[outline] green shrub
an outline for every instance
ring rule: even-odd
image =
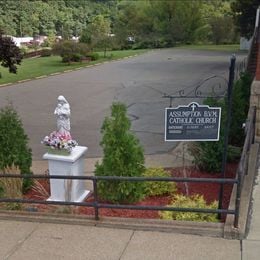
[[[7,167],[11,167],[13,165],[19,167],[21,174],[31,174],[30,169],[32,162],[32,155],[31,150],[28,146],[28,138],[24,131],[23,126],[21,120],[18,115],[14,108],[10,104],[0,110],[0,163],[0,171]],[[32,183],[32,179],[24,179],[23,186],[24,190],[28,189]]]
[[[74,62],[78,62],[82,61],[83,57],[82,55],[77,53],[72,53],[74,54],[65,54],[62,58],[62,62],[67,63]]]
[[[224,142],[223,137],[217,142],[196,142],[189,144],[188,150],[193,157],[193,162],[199,169],[204,170],[210,172],[220,172],[221,170],[223,155]],[[236,160],[240,157],[241,152],[241,148],[229,145],[228,147],[227,160],[228,162],[232,162]]]
[[[162,219],[171,220],[180,220],[191,221],[210,222],[218,222],[217,214],[207,213],[185,212],[166,211],[162,211],[158,213]],[[203,196],[197,194],[193,196],[189,197],[181,195],[175,195],[172,202],[169,206],[170,207],[185,208],[216,209],[217,209],[217,201],[215,201],[211,204],[207,205],[203,197]]]
[[[73,55],[72,53],[72,58],[70,59],[74,62],[78,62],[82,60],[83,56],[82,55],[78,53],[74,53]]]
[[[176,184],[177,183],[171,182],[162,182],[164,181],[157,182],[155,181],[145,182],[145,194],[148,196],[158,196],[163,195],[172,194],[177,191]],[[146,169],[143,175],[145,177],[171,177],[171,174],[163,169],[164,168],[150,168]]]
[[[250,87],[252,82],[252,78],[249,73],[242,73],[239,80],[235,82],[233,89],[232,102],[232,119],[230,129],[229,142],[233,145],[239,146],[243,146],[245,135],[244,129],[242,127],[243,123],[247,122],[246,121],[249,107]]]
[[[24,47],[20,47],[20,50],[23,57],[28,51],[28,48]]]
[[[105,118],[101,132],[103,136],[101,143],[104,154],[102,162],[96,164],[95,173],[98,176],[124,176],[135,177],[142,176],[144,169],[144,159],[143,150],[135,136],[130,131],[130,121],[126,115],[126,106],[121,103],[113,103],[111,110],[111,116]],[[140,182],[114,181],[98,181],[98,194],[100,198],[113,202],[120,203],[130,203],[135,202],[144,197],[144,184]]]
[[[89,56],[91,59],[92,60],[94,61],[99,59],[100,57],[98,53],[91,53]]]
[[[188,149],[190,153],[193,157],[193,162],[200,170],[204,170],[210,172],[218,172],[222,169],[221,168],[223,149],[223,140],[218,141],[220,142],[201,142],[191,143],[188,148]]]
[[[62,62],[66,63],[70,63],[72,59],[72,57],[70,55],[64,54],[62,58]]]
[[[89,56],[89,48],[87,44],[74,42],[75,41],[62,41],[58,43],[56,43],[53,47],[53,53],[61,56],[63,62],[68,62],[79,61],[83,59],[85,57]]]
[[[231,122],[229,136],[229,140],[228,153],[227,158],[229,162],[236,160],[240,157],[241,149],[239,147],[243,146],[245,135],[244,130],[241,125],[246,122],[249,105],[250,88],[252,79],[248,73],[242,73],[239,80],[235,82],[233,89],[232,98],[232,103]],[[222,108],[222,117],[221,124],[220,137],[219,141],[215,142],[200,142],[192,143],[189,147],[189,153],[193,156],[195,165],[196,165],[201,169],[212,172],[220,171],[223,157],[224,141],[224,134],[226,122],[227,114],[227,106],[224,100],[217,101],[211,98],[207,98],[204,103],[210,106],[216,106]]]
[[[41,57],[48,57],[52,55],[52,51],[49,49],[44,49],[42,50],[41,51]]]
[[[224,100],[218,100],[210,98],[209,98],[204,101],[204,104],[215,107],[220,107],[222,108],[221,119],[221,125],[219,141],[202,142],[198,142],[190,143],[188,147],[188,151],[193,157],[193,163],[202,170],[205,170],[211,172],[217,172],[221,170],[222,159],[223,155],[224,139],[224,133],[226,117],[225,105]]]

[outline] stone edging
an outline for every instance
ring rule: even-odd
[[[197,235],[213,237],[223,237],[223,223],[196,222],[188,221],[177,221],[154,219],[141,219],[127,218],[105,217],[100,218],[100,220],[96,221],[93,216],[78,216],[66,214],[56,214],[46,213],[32,212],[10,211],[0,211],[0,219],[6,220],[21,221],[44,223],[62,224],[79,225],[86,225],[100,227],[123,229],[139,230],[148,231],[155,231],[173,233],[188,234]]]

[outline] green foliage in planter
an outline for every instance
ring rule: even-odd
[[[162,211],[158,213],[162,219],[171,220],[181,220],[190,221],[209,222],[218,222],[217,214],[207,213],[185,212],[166,211]],[[205,200],[204,200],[203,196],[197,194],[193,196],[189,197],[181,195],[175,195],[172,202],[168,207],[188,208],[213,209],[217,209],[217,201],[215,201],[211,204],[207,205]]]
[[[171,182],[161,182],[163,181],[157,182],[155,181],[145,182],[145,194],[148,196],[157,196],[171,194],[175,193],[177,189],[176,184],[177,183]],[[162,168],[150,168],[146,169],[143,175],[145,177],[171,177],[171,174],[167,171]]]
[[[227,114],[227,108],[224,100],[218,100],[211,98],[209,98],[204,101],[204,103],[212,107],[222,107],[221,118],[221,125],[219,141],[201,142],[195,142],[190,144],[188,149],[189,153],[193,156],[193,161],[196,166],[203,170],[210,172],[219,172],[221,169],[224,147],[224,138],[226,122]],[[241,148],[229,144],[228,149],[227,159],[229,163],[236,160],[240,157]],[[233,110],[235,111],[240,109],[239,104],[233,105]],[[237,129],[234,129],[233,134],[235,137],[240,130],[237,126]],[[243,141],[243,137],[240,137]],[[233,102],[237,99],[235,98]]]
[[[103,136],[101,144],[103,148],[104,156],[102,162],[96,164],[95,174],[98,176],[124,176],[135,177],[142,176],[144,169],[144,159],[143,150],[135,136],[130,131],[130,121],[126,115],[126,106],[121,103],[113,103],[111,110],[111,116],[105,118],[101,132]],[[98,181],[98,194],[100,198],[113,202],[120,203],[130,203],[135,202],[144,197],[144,184],[140,182],[114,181]]]
[[[223,150],[223,140],[218,141],[220,142],[198,142],[189,144],[189,151],[193,157],[193,162],[199,169],[204,170],[210,172],[218,172],[221,170],[221,166]]]
[[[210,106],[213,107],[221,107],[222,109],[221,120],[221,125],[219,141],[201,142],[195,142],[190,144],[188,148],[189,153],[193,156],[193,160],[194,164],[200,168],[201,170],[205,170],[211,172],[217,172],[221,170],[222,157],[223,153],[224,139],[224,129],[226,117],[225,105],[224,100],[217,100],[215,99],[209,98],[204,101],[205,104]]]
[[[223,138],[218,142],[198,142],[189,144],[189,148],[188,149],[192,156],[193,156],[193,160],[194,164],[202,170],[204,170],[210,172],[220,172],[221,170],[222,161],[223,153],[223,149],[224,145]],[[229,145],[228,148],[227,161],[230,162],[237,160],[240,156],[241,152],[241,148]]]
[[[0,110],[0,163],[0,171],[7,167],[11,167],[13,165],[18,166],[22,174],[31,174],[30,169],[32,162],[32,155],[31,150],[28,146],[28,138],[24,131],[23,126],[21,120],[18,115],[14,108],[10,104]],[[32,183],[32,179],[24,179],[23,184],[23,189],[24,191],[29,188]]]

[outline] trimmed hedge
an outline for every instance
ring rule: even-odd
[[[139,143],[138,139],[130,132],[130,121],[126,115],[126,106],[121,103],[113,103],[111,110],[111,116],[105,118],[101,132],[103,136],[101,144],[103,148],[104,156],[102,162],[96,164],[95,174],[98,176],[124,176],[135,177],[142,176],[145,169],[144,166],[144,157],[143,150]],[[99,196],[101,199],[117,203],[132,203],[141,200],[144,196],[144,183],[139,182],[119,181],[99,181],[98,186]]]

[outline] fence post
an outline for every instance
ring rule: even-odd
[[[238,224],[240,208],[241,189],[242,175],[242,174],[241,170],[238,170],[237,175],[238,180],[236,194],[235,209],[234,226],[236,228],[238,228]]]
[[[227,95],[227,107],[228,111],[227,112],[227,116],[225,128],[224,141],[224,145],[222,161],[221,174],[221,178],[225,178],[226,164],[227,158],[228,142],[229,132],[231,121],[232,101],[232,90],[234,78],[235,65],[236,59],[235,55],[233,54],[231,58],[231,60],[229,70],[228,92]],[[218,209],[222,209],[223,195],[224,184],[220,184],[219,196],[219,200]],[[218,214],[219,219],[221,218],[221,214],[222,213]]]
[[[97,180],[95,177],[93,180],[94,197],[94,204],[95,216],[95,220],[99,220],[99,219],[98,204],[97,206],[98,202],[98,198],[97,185]]]

